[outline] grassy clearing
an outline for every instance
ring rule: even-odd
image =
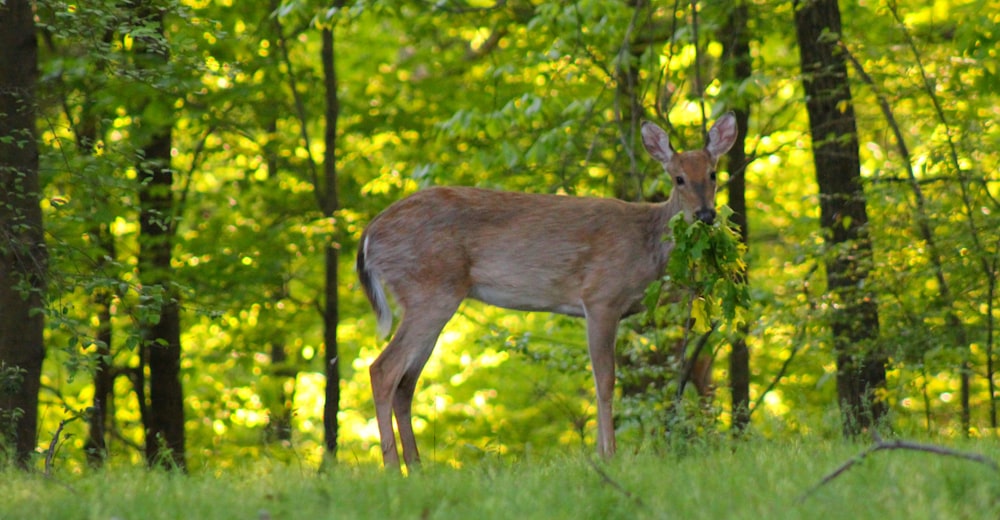
[[[800,497],[829,473],[866,447],[839,442],[814,441],[797,443],[756,441],[736,447],[688,449],[685,454],[648,449],[636,454],[625,453],[608,463],[591,463],[589,453],[526,461],[492,460],[458,469],[431,464],[409,478],[385,472],[374,466],[344,465],[320,476],[314,471],[265,461],[219,473],[206,468],[185,476],[133,468],[117,468],[80,475],[43,476],[13,472],[0,473],[0,519],[290,519],[413,518],[454,519],[521,518],[570,519],[698,518],[757,519],[881,519],[1000,518],[1000,475],[984,465],[928,453],[893,451],[875,453],[801,502]],[[992,440],[953,444],[955,448],[1000,460],[1000,443]]]

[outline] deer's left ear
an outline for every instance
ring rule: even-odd
[[[713,159],[717,160],[723,155],[728,152],[735,142],[737,137],[738,131],[734,112],[728,112],[717,120],[709,132],[708,141],[705,148]]]

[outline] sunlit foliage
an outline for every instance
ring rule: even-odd
[[[766,436],[809,431],[836,435],[834,368],[825,316],[833,302],[825,293],[818,203],[789,2],[752,1],[751,10],[753,77],[740,85],[724,82],[718,33],[727,3],[701,2],[696,15],[687,2],[353,1],[340,8],[309,0],[258,2],[166,0],[171,66],[153,78],[138,74],[127,53],[139,27],[127,28],[117,3],[40,0],[43,208],[53,260],[39,446],[46,446],[62,421],[87,414],[94,393],[90,378],[98,356],[106,356],[116,375],[107,433],[112,457],[140,461],[143,438],[129,372],[137,364],[138,324],[159,302],[138,297],[135,142],[142,133],[129,102],[153,89],[171,94],[173,107],[149,106],[143,118],[173,114],[178,234],[172,257],[183,307],[183,369],[190,466],[230,464],[245,455],[318,461],[322,444],[322,251],[330,244],[340,249],[341,461],[376,460],[380,457],[366,370],[383,345],[375,339],[373,315],[354,281],[353,257],[363,225],[391,202],[430,184],[463,184],[527,191],[655,200],[670,186],[639,145],[636,131],[641,118],[664,123],[680,150],[700,145],[704,125],[735,104],[749,108],[747,192],[750,241],[747,253],[751,306],[741,314],[749,326],[754,430]],[[884,391],[896,429],[957,433],[959,369],[966,362],[972,369],[973,434],[993,432],[996,285],[1000,256],[998,49],[1000,1],[844,3],[844,34],[834,35],[871,79],[851,70],[872,236],[881,330],[879,344],[890,354],[890,384]],[[515,313],[467,302],[446,330],[424,375],[414,406],[415,427],[424,456],[458,464],[488,454],[513,454],[593,443],[595,422],[582,321],[557,316]],[[324,150],[319,30],[335,26],[340,103],[339,150]],[[341,208],[333,219],[321,217],[308,167],[309,160],[338,162]],[[58,456],[82,465],[86,422],[67,422]],[[725,382],[730,327],[709,339],[716,382]],[[725,384],[718,384],[707,430],[722,433],[729,422]],[[887,100],[909,152],[904,157],[878,101]],[[288,433],[274,431],[282,413],[291,413]],[[111,345],[98,341],[102,325],[111,326]],[[637,432],[622,442],[640,442],[648,432]],[[107,301],[107,322],[97,301]],[[622,337],[636,339],[629,324]]]

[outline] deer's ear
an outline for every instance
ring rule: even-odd
[[[674,151],[670,145],[669,138],[665,131],[655,124],[648,121],[644,121],[641,130],[643,144],[649,154],[661,163],[665,164],[669,162],[674,154]]]
[[[729,151],[736,141],[738,130],[735,116],[733,112],[729,112],[717,120],[709,132],[706,150],[714,160],[717,160],[723,155]]]

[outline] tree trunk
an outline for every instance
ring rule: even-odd
[[[174,224],[173,172],[171,166],[172,123],[149,121],[145,125],[160,125],[150,131],[149,141],[145,146],[137,167],[140,209],[139,272],[143,292],[141,305],[146,305],[153,315],[142,326],[142,348],[146,351],[149,371],[148,384],[149,412],[146,423],[146,457],[148,466],[161,465],[168,468],[185,469],[185,447],[183,394],[180,378],[180,322],[178,296],[173,288],[171,258]],[[160,74],[169,57],[165,40],[162,13],[150,4],[141,4],[136,11],[138,23],[153,28],[155,36],[136,39],[138,69],[149,74]],[[169,112],[171,103],[156,92],[145,102],[161,104]]]
[[[324,412],[325,444],[329,460],[336,461],[339,424],[338,420],[340,389],[339,358],[337,336],[337,326],[339,321],[338,272],[339,245],[332,237],[325,250],[325,306],[323,311],[324,331],[326,384]],[[340,110],[338,94],[338,80],[335,65],[334,31],[333,27],[322,30],[322,59],[325,82],[326,108],[325,157],[323,167],[323,185],[316,188],[323,190],[320,202],[322,212],[325,218],[333,219],[339,207],[337,184],[336,149],[337,145],[337,124]]]
[[[47,267],[47,257],[43,236],[35,120],[35,95],[38,59],[32,2],[25,0],[10,0],[0,6],[0,88],[0,310],[0,447],[0,455],[8,448],[19,466],[26,467],[37,443],[38,394],[44,352],[43,333],[44,325],[43,300]]]
[[[109,405],[112,398],[114,377],[111,364],[112,322],[111,309],[115,291],[106,285],[94,291],[91,298],[97,322],[95,329],[96,351],[93,379],[94,394],[90,411],[87,415],[88,425],[88,435],[84,448],[88,463],[93,467],[101,467],[107,456],[106,431]],[[96,148],[101,130],[101,115],[94,110],[92,100],[86,98],[80,105],[79,124],[73,129],[77,148],[82,155],[92,156],[97,152]],[[88,233],[100,250],[96,260],[96,273],[104,274],[116,256],[115,239],[108,224],[92,213],[93,223]],[[63,103],[68,121],[73,121],[73,115],[69,109],[71,101],[64,97]],[[109,203],[106,194],[97,194],[100,200],[96,202],[103,207]],[[112,31],[105,31],[104,43],[111,45],[113,37]],[[105,72],[103,66],[98,66],[98,72]]]
[[[93,467],[102,467],[108,455],[107,438],[108,419],[112,401],[114,379],[111,348],[113,335],[112,308],[115,293],[110,284],[106,284],[91,295],[96,317],[95,337],[97,344],[95,366],[93,377],[94,394],[88,420],[88,436],[84,448],[88,462]],[[102,123],[108,114],[88,96],[98,88],[91,84],[86,93],[87,97],[80,104],[81,111],[78,124],[74,130],[77,148],[82,155],[95,156],[102,129]],[[91,217],[93,223],[88,234],[100,248],[95,271],[101,275],[105,274],[117,256],[114,236],[109,223],[102,220],[98,207],[108,207],[111,195],[104,193],[98,193],[97,207]],[[114,33],[110,28],[105,28],[102,42],[109,46],[113,43]],[[67,121],[73,122],[73,117],[69,109],[72,103],[69,98],[63,98]],[[106,67],[101,62],[96,65],[97,74],[107,74]]]
[[[825,233],[829,252],[825,262],[828,290],[832,300],[830,321],[837,366],[837,390],[844,434],[850,436],[880,422],[886,411],[885,404],[877,399],[875,391],[886,384],[886,358],[878,350],[876,344],[879,328],[877,305],[874,296],[865,283],[872,263],[872,246],[867,230],[866,201],[861,181],[857,132],[845,58],[837,49],[836,41],[841,31],[839,6],[836,0],[805,0],[795,4],[795,17],[804,87],[813,145],[815,166],[820,195],[821,225]]]
[[[292,425],[294,398],[294,388],[297,372],[294,363],[290,363],[285,343],[285,332],[280,328],[275,334],[271,344],[271,362],[273,378],[273,400],[268,403],[269,417],[265,432],[267,441],[292,441]],[[268,182],[275,182],[279,169],[277,153],[273,146],[268,146],[266,154]],[[288,283],[282,280],[270,288],[272,302],[275,306],[289,297]],[[276,120],[272,119],[267,126],[268,135],[274,135],[278,132]],[[293,389],[289,394],[284,391],[286,381],[290,382]]]
[[[97,330],[96,339],[98,343],[95,371],[93,376],[94,394],[91,410],[88,416],[89,430],[88,438],[85,444],[85,451],[89,465],[96,467],[102,466],[107,456],[107,447],[105,437],[109,407],[109,403],[112,398],[114,380],[111,371],[111,354],[110,347],[112,339],[111,316],[111,308],[112,294],[110,290],[102,289],[93,296],[93,300],[99,323]],[[113,252],[113,245],[104,244]],[[110,232],[102,238],[110,239]]]
[[[741,241],[746,245],[749,237],[745,193],[745,170],[748,160],[745,151],[745,144],[749,119],[749,104],[737,98],[734,108],[738,130],[737,140],[727,154],[729,173],[729,180],[727,184],[728,203],[733,212],[731,221],[739,227]],[[745,2],[739,2],[730,9],[720,36],[724,49],[723,56],[726,61],[731,83],[739,84],[750,78],[752,73],[752,60],[750,52],[750,37],[748,25],[749,12]],[[737,338],[733,342],[729,360],[729,377],[730,381],[732,428],[735,433],[741,432],[749,426],[750,414],[750,400],[749,391],[750,377],[749,352],[746,341],[747,325],[740,325]],[[743,281],[747,282],[747,272],[745,268],[742,274]]]
[[[180,322],[177,296],[172,287],[171,249],[173,232],[170,220],[173,201],[171,188],[173,174],[169,167],[171,132],[167,127],[145,148],[145,161],[139,168],[140,192],[140,236],[139,269],[146,305],[155,310],[153,318],[143,325],[143,348],[147,351],[150,416],[146,429],[146,458],[149,465],[163,464],[168,467],[185,467],[183,393],[180,381]]]
[[[294,371],[287,369],[288,357],[284,342],[276,339],[271,345],[272,383],[274,400],[269,403],[269,413],[268,422],[265,428],[266,441],[288,442],[292,440],[292,426],[294,391],[290,394],[284,390],[286,380],[294,380]]]

